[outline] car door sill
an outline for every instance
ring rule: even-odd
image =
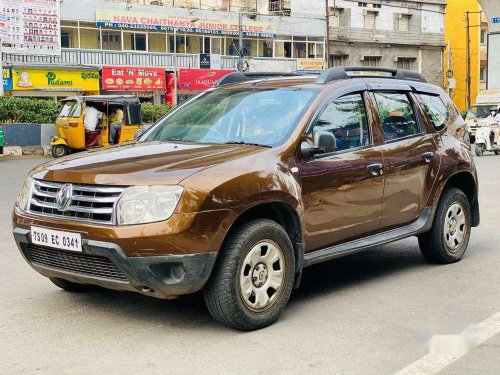
[[[396,241],[426,232],[431,228],[433,222],[435,207],[426,207],[418,219],[412,223],[406,226],[356,240],[315,251],[310,253],[304,254],[304,267],[343,256],[355,253],[388,243]]]

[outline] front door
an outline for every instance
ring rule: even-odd
[[[384,177],[381,171],[383,159],[380,147],[374,147],[364,101],[363,93],[353,93],[327,102],[309,130],[310,134],[319,130],[331,132],[336,137],[336,150],[325,154],[318,154],[314,157],[301,159],[298,164],[303,197],[306,238],[306,252],[313,251],[357,238],[378,231],[383,194]]]
[[[381,230],[385,230],[413,222],[419,217],[424,209],[432,187],[438,174],[439,166],[439,157],[433,135],[426,132],[424,124],[416,107],[412,102],[412,96],[407,92],[389,92],[379,91],[372,94],[377,105],[380,119],[384,132],[385,144],[382,149],[384,159],[385,173],[384,201],[380,226]]]

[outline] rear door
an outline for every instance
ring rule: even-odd
[[[372,91],[370,96],[378,109],[378,116],[384,132],[384,144],[382,149],[385,171],[385,182],[380,229],[385,230],[413,222],[420,216],[426,205],[430,192],[438,174],[439,166],[439,156],[434,135],[427,130],[423,116],[410,88],[401,90],[392,90],[388,88],[379,87]]]

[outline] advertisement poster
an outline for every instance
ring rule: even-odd
[[[7,29],[7,35],[4,39],[4,43],[8,43],[10,46],[3,46],[3,52],[28,55],[61,55],[60,34],[60,0],[1,0],[1,11],[4,16]]]
[[[325,68],[325,60],[321,59],[297,59],[297,70],[300,71],[323,71]]]
[[[166,83],[165,68],[151,68],[129,67],[102,67],[102,88],[106,90],[123,91],[153,91],[160,90],[164,91],[166,88]]]
[[[193,17],[189,16],[163,14],[123,10],[103,9],[96,9],[96,23],[98,27],[115,28],[129,28],[143,30],[155,30],[171,32],[175,30],[188,33],[199,33],[215,35],[230,35],[237,36],[239,33],[239,26],[238,19],[216,18],[197,18],[193,23]],[[268,23],[245,20],[242,28],[244,37],[261,37],[272,38],[276,36],[276,25]]]
[[[32,90],[58,90],[82,92],[87,91],[91,92],[99,90],[99,74],[98,70],[93,71],[71,70],[25,69],[18,69],[12,68],[12,75],[13,90],[19,91]],[[4,76],[5,78],[5,69]]]
[[[235,72],[231,70],[218,70],[196,69],[179,69],[179,79],[178,88],[181,90],[187,90],[202,91],[213,87],[216,82],[221,78],[230,73]]]
[[[9,91],[13,89],[12,72],[12,68],[10,67],[4,67],[3,70],[3,87],[4,91]]]

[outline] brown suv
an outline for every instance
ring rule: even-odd
[[[220,81],[215,87],[179,107],[139,137],[138,141],[114,148],[77,154],[32,169],[18,198],[13,215],[14,236],[26,261],[37,271],[65,290],[80,292],[100,287],[138,292],[165,299],[202,290],[210,313],[219,321],[237,329],[250,330],[263,327],[277,320],[306,266],[416,235],[423,255],[432,262],[451,263],[460,260],[466,251],[472,227],[479,226],[477,177],[464,121],[448,96],[414,72],[387,69],[333,68],[316,77],[274,77],[264,74],[233,73]]]

